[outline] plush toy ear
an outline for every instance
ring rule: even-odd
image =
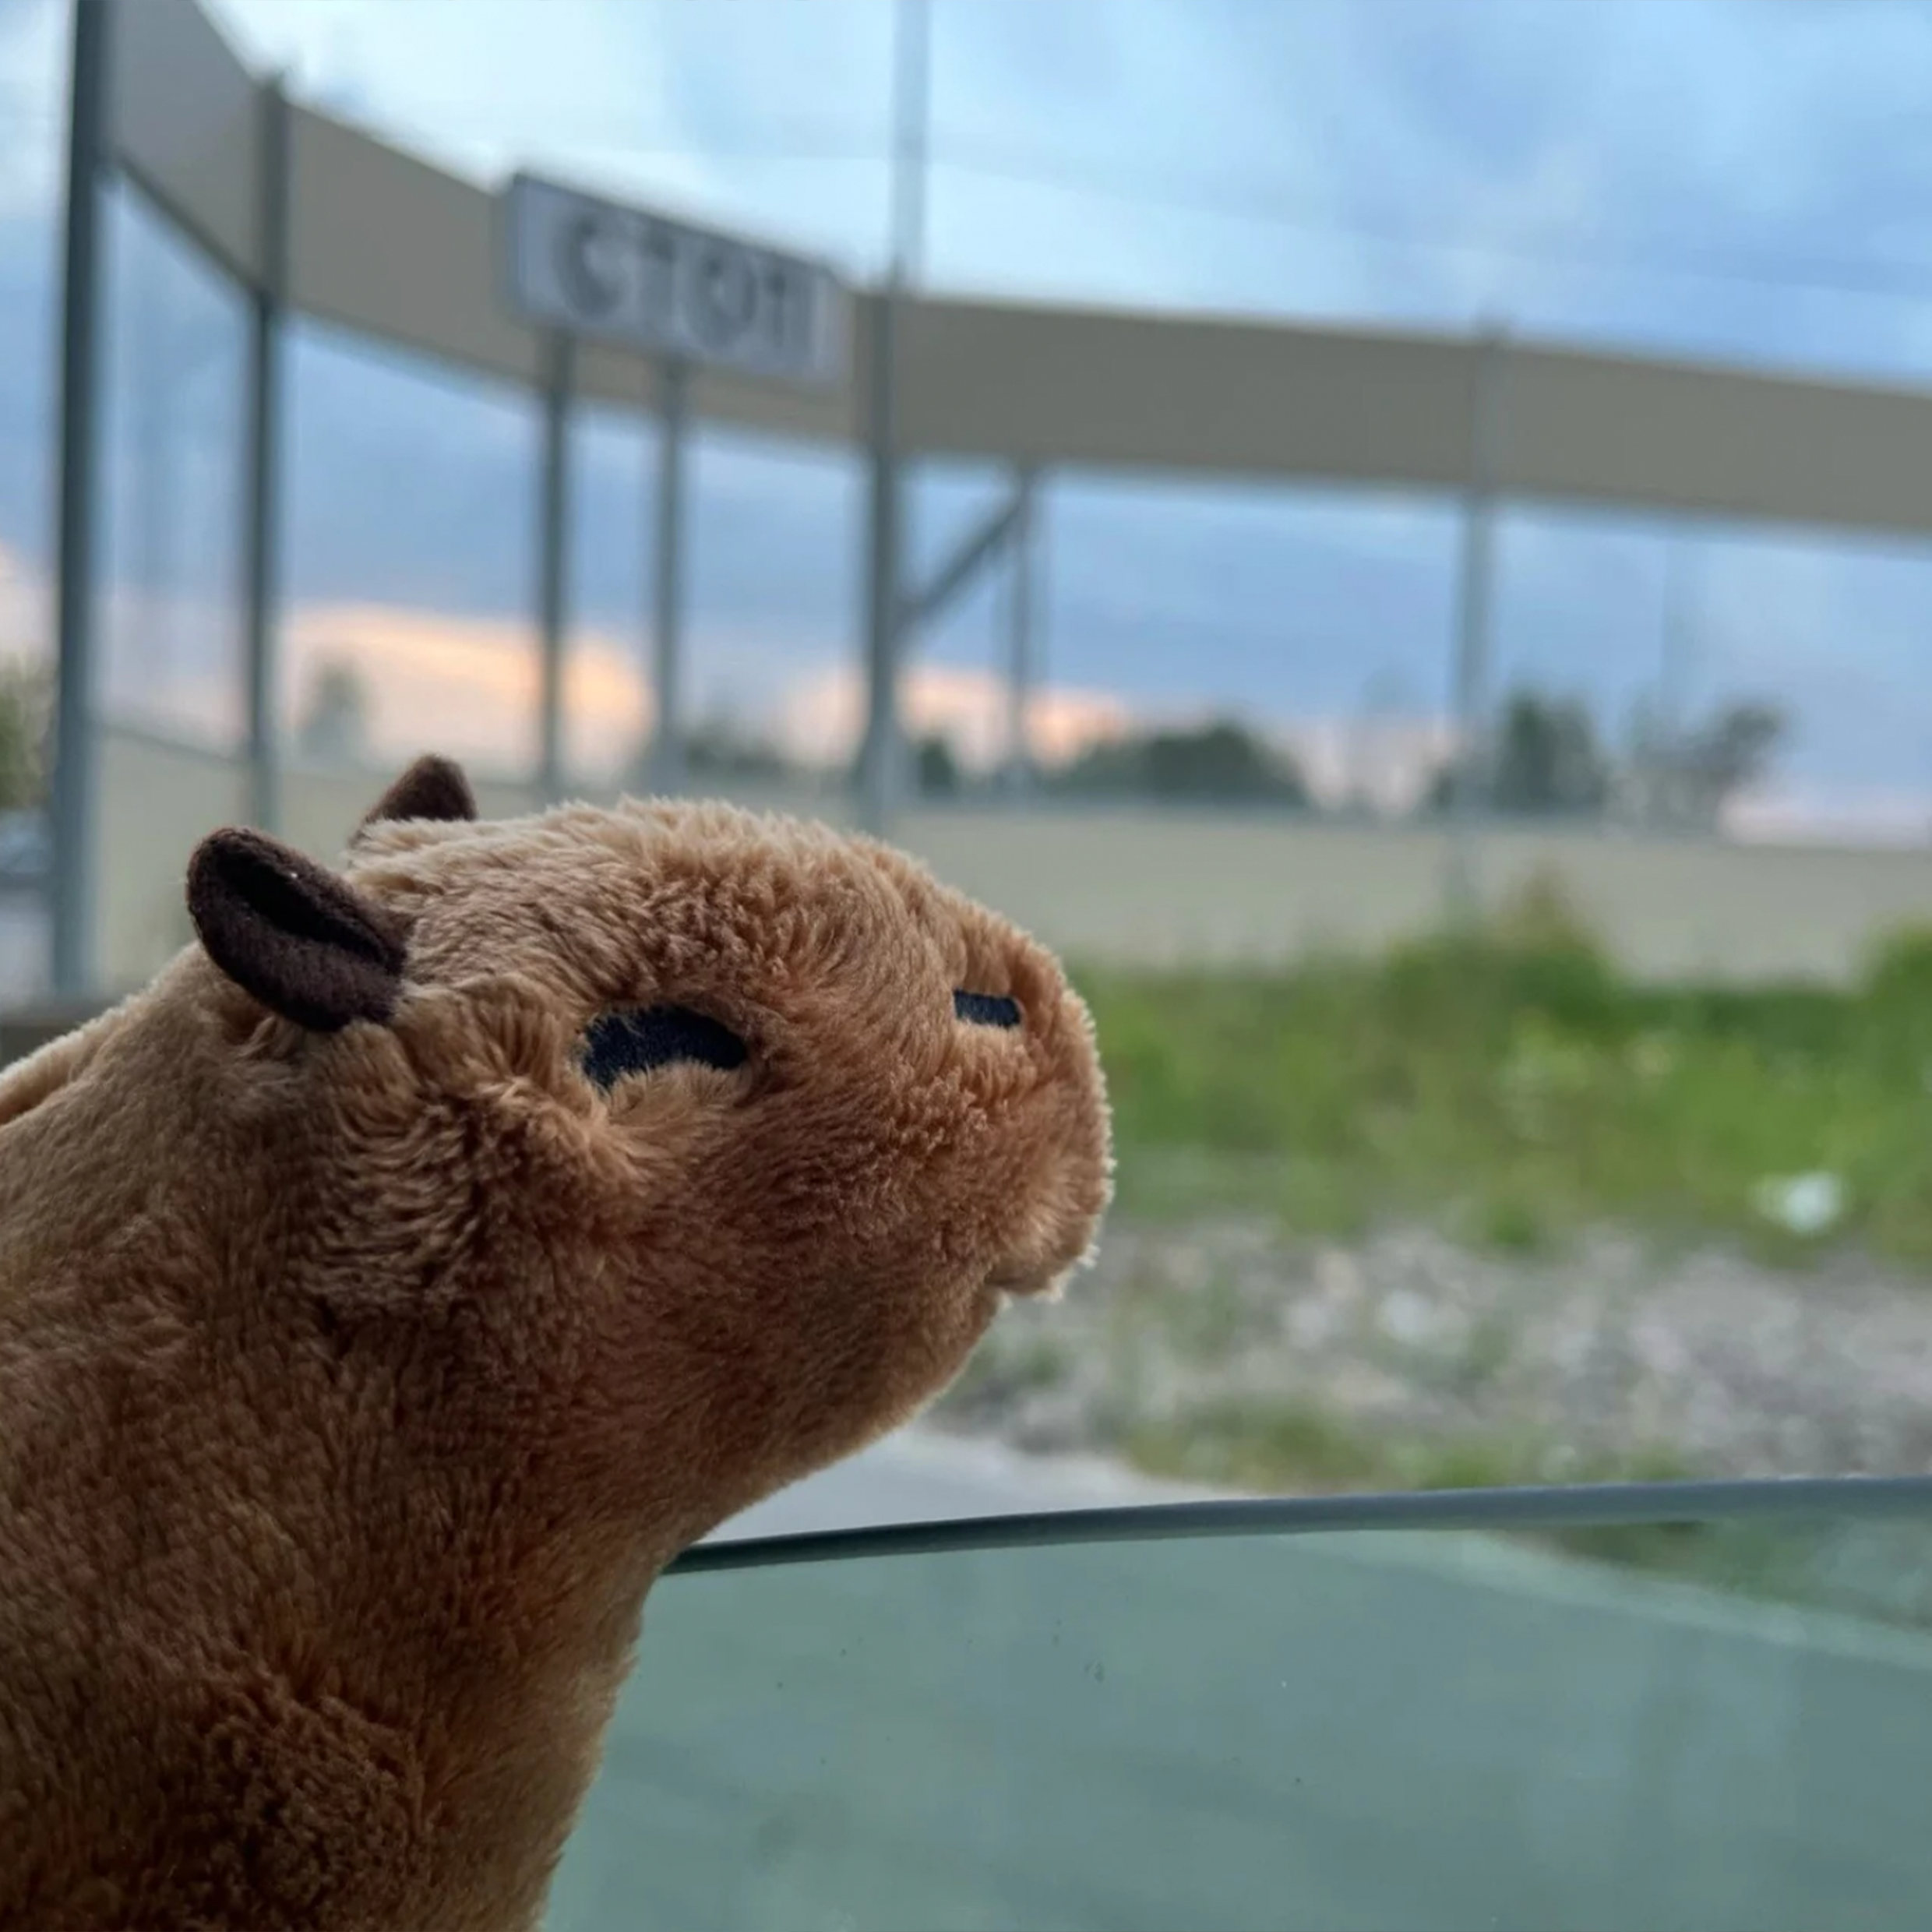
[[[333,1032],[357,1020],[386,1021],[392,1015],[401,989],[407,940],[399,920],[334,874],[263,833],[226,829],[211,834],[196,848],[189,864],[186,897],[191,917],[210,958],[227,977],[273,1011],[313,1031]]]
[[[472,821],[478,817],[478,806],[471,784],[459,764],[445,757],[429,753],[417,759],[390,787],[361,821],[358,831],[382,821],[400,820]]]

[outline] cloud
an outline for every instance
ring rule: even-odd
[[[909,736],[943,736],[966,769],[984,773],[996,768],[1008,755],[1007,695],[1004,682],[989,672],[953,666],[922,665],[908,669],[901,680],[901,713]],[[837,665],[811,674],[784,693],[774,711],[774,737],[790,756],[803,762],[829,766],[849,757],[858,740],[864,711],[864,686],[855,666]],[[1119,696],[1102,692],[1048,687],[1035,693],[1029,707],[1028,741],[1032,757],[1045,764],[1064,764],[1094,743],[1117,739],[1131,727],[1133,715]]]
[[[293,717],[319,667],[330,661],[352,665],[365,678],[372,700],[372,743],[390,762],[421,749],[425,719],[434,719],[437,742],[457,754],[503,769],[533,763],[540,665],[527,627],[492,619],[451,619],[393,607],[323,605],[294,611],[286,627],[285,713]],[[755,651],[726,640],[724,655],[764,673],[763,696],[756,720],[790,757],[828,768],[848,760],[858,736],[864,703],[860,675],[853,665],[813,665],[808,647],[781,637],[766,639]],[[583,777],[615,777],[635,755],[655,719],[652,696],[633,650],[619,636],[582,631],[571,639],[566,674],[566,737],[570,769]],[[1006,699],[1003,683],[987,673],[923,666],[906,674],[901,696],[908,731],[945,734],[970,767],[988,769],[1005,755]],[[1132,721],[1127,707],[1113,695],[1048,686],[1035,694],[1030,732],[1036,756],[1063,763],[1095,740],[1119,736]]]
[[[664,183],[701,196],[710,178],[683,129],[680,88],[666,58],[661,7],[642,0],[546,0],[541,9],[514,0],[210,0],[210,9],[239,49],[259,67],[287,69],[294,90],[467,172],[490,179],[522,161],[569,157],[594,167],[598,134],[660,143],[654,171]]]
[[[432,746],[495,769],[532,769],[536,762],[541,664],[527,626],[503,620],[446,617],[380,605],[313,605],[292,610],[284,630],[284,717],[293,726],[321,666],[335,661],[359,672],[371,696],[371,748],[386,762],[396,762]],[[616,773],[634,756],[651,723],[654,707],[633,655],[620,640],[592,631],[572,638],[565,666],[566,762],[577,774],[601,777]]]
[[[1384,816],[1398,816],[1417,808],[1456,746],[1460,736],[1450,721],[1440,716],[1416,717],[1366,709],[1356,715],[1275,721],[1267,735],[1292,753],[1313,799],[1327,808],[1358,807]]]

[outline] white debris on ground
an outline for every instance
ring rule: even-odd
[[[1769,1178],[1760,1183],[1754,1194],[1754,1204],[1761,1217],[1800,1239],[1815,1239],[1828,1233],[1842,1218],[1849,1203],[1846,1189],[1839,1176],[1827,1172],[1814,1172],[1792,1176]]]

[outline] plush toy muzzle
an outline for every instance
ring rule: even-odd
[[[1050,1290],[1088,1254],[1110,1186],[1107,1112],[1088,1015],[1045,950],[884,846],[718,806],[631,803],[484,823],[460,770],[432,758],[397,781],[332,870],[256,832],[217,832],[193,855],[187,895],[199,940],[142,993],[0,1076],[0,1925],[23,1932],[505,1932],[534,1927],[632,1654],[649,1585],[677,1551],[766,1493],[856,1449],[916,1412],[955,1375],[1007,1296]]]

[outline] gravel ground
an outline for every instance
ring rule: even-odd
[[[1390,1228],[1349,1245],[1296,1243],[1268,1222],[1229,1216],[1179,1226],[1113,1226],[1097,1264],[1056,1303],[1014,1307],[933,1419],[940,1426],[1040,1451],[1118,1450],[1149,1423],[1184,1430],[1189,1417],[1219,1403],[1313,1414],[1361,1444],[1495,1444],[1503,1440],[1548,1480],[1641,1463],[1710,1476],[1932,1471],[1932,1282],[1842,1254],[1787,1274],[1720,1246],[1667,1251],[1631,1236],[1602,1233],[1557,1257],[1529,1258],[1472,1253],[1426,1228]]]

